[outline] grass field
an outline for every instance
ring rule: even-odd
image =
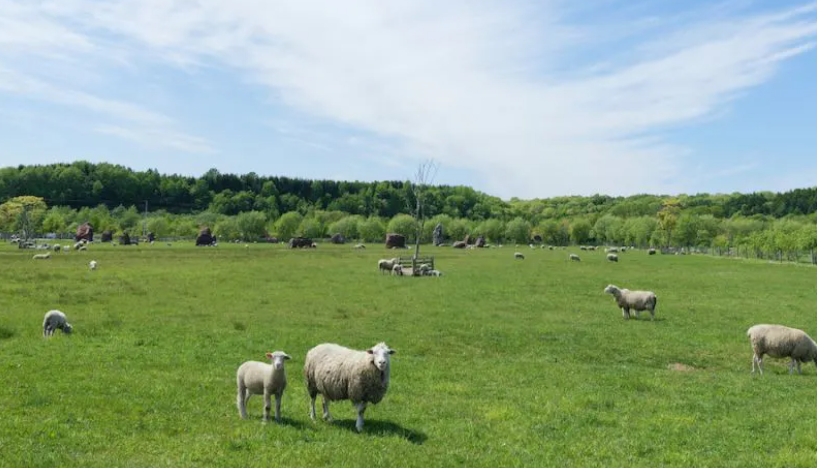
[[[55,255],[50,261],[31,261],[32,252],[3,245],[0,255],[0,466],[21,467],[348,466],[467,467],[596,466],[816,466],[817,458],[817,370],[805,365],[803,376],[788,376],[785,361],[766,360],[766,376],[753,378],[746,329],[757,322],[782,323],[817,334],[817,268],[695,256],[648,256],[642,250],[620,254],[620,264],[606,263],[603,252],[581,252],[582,263],[566,263],[568,251],[522,250],[528,259],[515,262],[512,248],[478,251],[426,248],[446,275],[441,278],[398,278],[377,274],[376,259],[392,255],[379,247],[357,252],[349,246],[321,246],[315,250],[291,251],[276,245],[226,246],[203,248],[158,245],[133,247],[92,246],[89,251]],[[364,433],[354,433],[354,409],[347,401],[333,404],[334,423],[311,422],[301,372],[307,349],[324,341],[364,349],[383,340],[398,352],[392,357],[391,386],[382,404],[369,408]],[[248,420],[240,420],[235,405],[235,370],[244,360],[264,360],[264,352],[279,349],[290,353],[282,424],[261,424],[262,398],[250,399]],[[624,322],[611,297],[601,292],[608,282],[633,289],[652,289],[660,296],[656,319]],[[42,315],[55,307],[67,313],[76,333],[42,339]],[[100,262],[97,272],[86,268],[92,258]]]

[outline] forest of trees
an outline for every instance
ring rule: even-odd
[[[319,239],[335,233],[369,242],[381,242],[387,230],[413,236],[413,219],[407,214],[413,201],[410,182],[351,182],[224,174],[212,169],[199,178],[160,174],[154,170],[139,172],[117,165],[80,163],[0,168],[0,232],[18,232],[21,228],[22,204],[27,204],[26,225],[38,233],[72,234],[79,223],[90,222],[97,231],[142,233],[143,228],[161,237],[193,237],[201,226],[210,226],[221,239],[253,240],[272,235],[285,240],[297,234]],[[571,196],[529,200],[502,200],[464,186],[433,186],[425,190],[424,210],[428,217],[422,239],[429,242],[434,225],[442,223],[448,239],[462,239],[466,234],[486,236],[489,242],[526,243],[537,234],[550,245],[591,244],[725,248],[742,247],[763,255],[792,255],[817,248],[817,188],[798,189],[783,193],[666,195],[604,196]],[[143,212],[146,201],[149,212],[146,218]]]

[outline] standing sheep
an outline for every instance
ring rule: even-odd
[[[607,258],[608,261],[613,262],[618,262],[618,256],[615,254],[607,254],[606,258]]]
[[[579,256],[575,254],[570,254],[569,256],[569,260],[574,261],[580,262],[581,261]]]
[[[790,357],[789,374],[792,374],[796,365],[798,374],[802,374],[800,362],[814,362],[817,367],[817,343],[807,334],[801,330],[780,325],[759,324],[748,328],[747,333],[753,350],[752,373],[754,374],[756,366],[762,376],[763,372],[762,365],[763,356],[767,354],[772,357],[781,358]]]
[[[96,270],[98,265],[96,261],[94,260],[93,260],[89,262],[89,268],[92,270]]]
[[[308,393],[311,399],[310,418],[315,421],[316,415],[315,404],[318,393],[323,396],[323,418],[328,421],[332,419],[329,410],[329,401],[350,400],[357,409],[356,431],[362,432],[364,421],[363,417],[367,404],[376,404],[380,402],[388,389],[390,378],[390,356],[396,352],[382,342],[365,351],[357,351],[335,344],[325,343],[312,348],[307,354],[304,367],[304,374]]]
[[[405,274],[404,273],[402,265],[398,264],[394,264],[392,268],[392,275],[395,276],[402,276]]]
[[[51,310],[45,314],[43,322],[43,337],[51,337],[56,329],[61,329],[66,334],[70,334],[74,328],[67,322],[67,319],[64,313],[58,310]]]
[[[604,293],[611,294],[622,311],[624,319],[628,320],[630,317],[630,309],[635,310],[636,319],[639,319],[639,311],[648,310],[651,315],[651,319],[654,320],[655,314],[655,308],[657,305],[657,298],[654,292],[648,291],[631,291],[627,289],[621,289],[616,286],[611,284],[604,289]]]
[[[291,357],[282,351],[276,351],[272,353],[266,353],[266,357],[271,360],[271,364],[255,361],[244,362],[238,369],[236,374],[237,386],[237,405],[241,419],[247,419],[246,405],[251,395],[263,395],[264,401],[264,421],[270,421],[271,395],[275,395],[275,421],[280,423],[281,413],[280,409],[282,397],[287,384],[284,362]]]
[[[46,253],[42,254],[37,254],[32,257],[35,260],[46,260],[51,258],[51,254],[49,253]]]
[[[378,268],[381,273],[387,272],[392,272],[394,266],[398,259],[394,258],[392,259],[382,259],[378,261]]]
[[[515,252],[514,254],[514,258],[524,260],[525,258],[523,254],[519,252]]]

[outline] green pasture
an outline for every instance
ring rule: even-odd
[[[443,278],[402,278],[379,274],[376,261],[396,254],[379,246],[354,251],[350,245],[291,251],[280,245],[242,244],[205,248],[157,242],[154,246],[90,246],[87,252],[60,253],[45,261],[32,261],[33,252],[0,246],[0,466],[19,467],[320,467],[439,467],[633,466],[760,467],[817,466],[817,369],[809,364],[801,376],[787,374],[786,362],[767,359],[765,376],[751,376],[751,350],[744,332],[754,323],[782,323],[817,335],[817,268],[701,256],[648,256],[644,250],[619,254],[619,264],[605,262],[603,252],[514,248],[461,251],[423,246],[423,254],[434,255]],[[393,348],[390,389],[381,404],[367,409],[364,433],[354,432],[355,411],[347,401],[332,404],[334,423],[310,422],[301,371],[308,348],[329,341],[363,350],[381,340]],[[265,351],[284,350],[294,358],[287,364],[289,383],[283,402],[284,424],[262,424],[262,397],[250,399],[248,420],[240,420],[235,405],[235,370],[245,360],[263,360]],[[655,290],[659,299],[656,318],[624,321],[612,298],[601,292],[609,282],[625,288]],[[76,333],[42,338],[42,315],[51,308],[64,311]],[[569,252],[581,254],[581,263],[567,262]],[[100,264],[95,272],[86,266],[92,258]],[[525,253],[526,260],[513,260],[514,251]]]

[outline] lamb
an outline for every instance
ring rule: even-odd
[[[263,395],[264,401],[264,421],[270,421],[271,396],[275,394],[275,422],[281,423],[281,400],[287,384],[284,362],[292,358],[282,351],[276,351],[272,353],[266,353],[266,357],[271,360],[271,364],[255,361],[244,362],[238,369],[236,374],[237,386],[237,405],[241,419],[247,419],[246,404],[252,395]]]
[[[570,254],[569,256],[569,260],[574,261],[580,262],[580,258],[578,255],[574,254]]]
[[[304,367],[304,374],[308,393],[311,399],[310,418],[314,421],[316,417],[315,402],[319,392],[323,397],[323,418],[328,421],[332,419],[329,410],[329,401],[350,400],[357,409],[356,431],[361,432],[364,424],[363,416],[368,403],[375,404],[380,402],[388,389],[390,378],[390,356],[396,352],[382,342],[365,351],[354,350],[335,344],[325,343],[312,348],[307,354]]]
[[[378,263],[378,267],[381,273],[386,272],[391,272],[394,266],[397,261],[397,258],[390,259],[381,259]]]
[[[397,276],[402,276],[405,274],[404,273],[402,265],[398,264],[394,264],[392,268],[392,275]]]
[[[614,285],[610,284],[604,290],[604,292],[612,295],[621,309],[625,320],[630,319],[630,309],[635,310],[636,319],[639,319],[639,311],[647,310],[650,312],[652,321],[655,317],[655,309],[657,305],[657,298],[654,292],[648,291],[631,291],[627,289],[621,289]]]
[[[514,254],[514,258],[524,260],[525,258],[523,254],[519,252],[515,252]]]
[[[618,256],[615,254],[611,254],[607,254],[607,256],[606,257],[608,261],[613,262],[618,262]]]
[[[34,255],[33,258],[35,260],[46,260],[51,258],[51,256],[50,251],[49,253],[39,254]]]
[[[366,248],[364,244],[356,244],[354,247],[354,249],[364,249]]]
[[[93,260],[89,262],[89,268],[92,270],[96,270],[97,266],[97,262],[94,260]]]
[[[64,313],[58,310],[51,310],[45,314],[43,322],[43,337],[51,337],[56,329],[61,329],[66,334],[70,334],[74,328],[67,322],[67,319]]]
[[[747,333],[753,350],[752,371],[754,375],[756,366],[762,376],[762,361],[764,354],[779,358],[790,357],[789,374],[792,374],[796,364],[798,374],[802,374],[800,363],[813,361],[817,367],[817,343],[807,334],[801,330],[780,325],[759,324],[748,328]]]

